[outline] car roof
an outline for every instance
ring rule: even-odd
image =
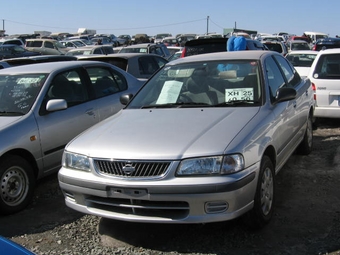
[[[176,60],[169,62],[167,65],[170,63],[171,65],[179,63],[201,62],[202,61],[224,60],[228,59],[247,60],[251,59],[254,60],[258,60],[262,58],[262,56],[269,55],[274,55],[274,54],[282,56],[280,53],[274,51],[260,50],[246,50],[242,51],[238,51],[207,53],[203,54],[193,55],[189,57],[180,58]]]
[[[293,40],[288,42],[291,44],[300,43],[302,43],[307,44],[305,43],[309,44],[305,41],[303,40]]]
[[[287,55],[303,54],[312,54],[317,55],[318,53],[318,51],[308,50],[296,50],[289,52]]]
[[[92,61],[59,61],[57,62],[39,63],[32,65],[26,65],[18,66],[2,69],[0,70],[0,74],[5,74],[26,73],[50,73],[56,71],[60,69],[76,67],[81,67],[87,65],[92,65],[96,63],[99,63],[104,65],[108,65],[108,64],[104,62]]]
[[[154,56],[163,58],[162,57],[162,56],[156,54],[150,53],[151,54],[139,53],[112,53],[114,54],[110,54],[104,55],[105,54],[87,55],[81,55],[75,56],[79,59],[88,59],[95,58],[93,59],[104,58],[122,58],[127,59],[136,57],[141,56],[145,57],[146,56]]]
[[[151,43],[139,43],[141,44],[130,45],[123,48],[145,48],[149,46],[157,45],[161,45],[163,44]]]
[[[74,56],[62,55],[36,55],[38,56],[20,57],[13,58],[1,60],[0,62],[7,62],[10,66],[15,65],[13,66],[20,65],[33,64],[50,62],[65,61],[76,60],[78,59]]]
[[[340,48],[331,48],[333,49],[328,49],[320,50],[319,53],[322,54],[327,54],[340,53]]]
[[[0,47],[12,47],[17,46],[23,48],[21,45],[13,44],[4,44],[0,45]]]
[[[36,38],[34,39],[26,39],[26,41],[49,41],[53,42],[58,41],[54,39],[44,38]]]
[[[69,52],[74,51],[85,50],[89,50],[97,48],[101,48],[105,47],[114,48],[110,45],[86,45],[88,46],[79,47],[69,50]]]

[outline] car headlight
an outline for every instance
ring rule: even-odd
[[[82,155],[66,152],[64,152],[62,160],[62,163],[63,167],[68,168],[85,171],[90,171],[90,162],[88,157]]]
[[[235,154],[233,155],[216,156],[210,157],[198,158],[186,159],[181,162],[176,172],[178,176],[195,175],[216,175],[231,174],[240,171],[244,169],[244,157],[240,154]]]

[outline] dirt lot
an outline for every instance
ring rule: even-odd
[[[66,207],[59,189],[56,176],[49,177],[39,184],[34,201],[25,211],[9,216],[0,216],[0,234],[13,240],[41,254],[60,254],[68,247],[76,253],[76,236],[82,237],[83,247],[89,243],[96,246],[118,248],[114,254],[129,254],[127,247],[139,248],[140,254],[291,254],[325,254],[329,253],[340,254],[340,233],[340,120],[321,120],[319,127],[314,133],[314,151],[308,156],[301,156],[293,155],[277,177],[276,208],[274,216],[270,224],[260,231],[255,232],[246,228],[240,220],[228,222],[200,225],[181,225],[139,224],[113,221],[92,216],[85,216]],[[91,254],[107,254],[102,251],[96,253],[92,250]],[[84,238],[91,240],[85,243]],[[100,237],[95,241],[94,236]]]

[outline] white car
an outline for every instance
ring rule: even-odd
[[[336,118],[340,118],[340,53],[340,49],[338,48],[336,49],[328,49],[320,51],[317,55],[312,65],[308,76],[310,79],[315,92],[316,105],[315,110],[315,117]]]
[[[293,65],[297,71],[300,75],[301,76],[308,76],[311,67],[315,58],[318,53],[318,51],[306,50],[303,50],[299,51],[292,51],[286,55],[286,57]]]

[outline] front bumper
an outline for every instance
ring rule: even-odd
[[[106,218],[136,222],[163,223],[204,223],[230,220],[240,216],[252,208],[256,190],[259,165],[258,163],[239,173],[233,175],[213,177],[187,177],[141,181],[110,178],[90,173],[61,168],[58,175],[59,183],[65,197],[65,201],[67,206],[83,213],[95,215]]]

